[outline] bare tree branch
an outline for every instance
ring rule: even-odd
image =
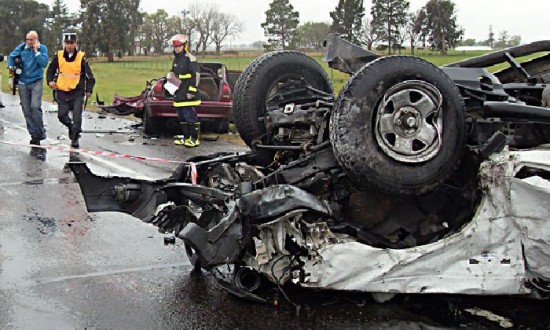
[[[217,12],[217,16],[214,20],[212,31],[212,39],[215,45],[216,49],[216,54],[219,55],[222,47],[222,43],[228,38],[234,37],[241,33],[243,29],[242,24],[235,15],[224,13]]]

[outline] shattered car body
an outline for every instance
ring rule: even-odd
[[[253,151],[243,154],[218,154],[191,158],[165,180],[147,181],[129,178],[95,176],[84,163],[70,163],[90,212],[113,211],[126,212],[182,239],[192,266],[212,271],[223,265],[234,265],[230,276],[220,279],[228,290],[240,296],[262,300],[257,293],[264,279],[280,288],[291,281],[303,287],[381,293],[440,293],[494,295],[529,295],[543,297],[548,294],[550,277],[550,147],[550,110],[539,107],[550,66],[547,55],[523,65],[516,62],[512,55],[550,50],[547,42],[487,55],[441,69],[414,57],[397,56],[381,58],[330,35],[326,59],[331,66],[353,75],[335,99],[326,73],[313,60],[298,52],[274,52],[254,60],[240,76],[235,89],[235,122],[243,139]],[[492,74],[484,68],[506,60],[515,70]]]
[[[177,114],[173,105],[173,96],[164,87],[166,80],[165,76],[147,81],[140,95],[128,97],[115,95],[110,105],[106,105],[96,97],[96,101],[100,109],[116,115],[131,115],[142,119],[144,133],[149,134],[157,134],[168,129],[180,128],[177,119]],[[229,123],[232,104],[232,93],[228,80],[229,72],[223,63],[200,63],[200,74],[201,78],[198,87],[198,92],[201,99],[201,104],[195,107],[199,121],[203,123],[208,130],[219,133],[227,133],[229,129]]]

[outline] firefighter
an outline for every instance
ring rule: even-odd
[[[63,37],[64,49],[57,52],[50,63],[47,70],[47,76],[48,86],[54,90],[56,100],[58,104],[58,118],[60,122],[68,128],[69,136],[71,140],[71,147],[75,148],[79,148],[79,137],[82,130],[82,114],[83,110],[84,96],[89,97],[91,96],[95,83],[95,79],[87,62],[84,52],[77,50],[77,35],[74,33],[65,33]],[[68,115],[72,111],[72,118]]]
[[[173,143],[176,145],[183,145],[187,147],[196,147],[200,145],[200,123],[197,117],[195,106],[200,105],[201,101],[198,97],[198,86],[200,77],[199,66],[194,56],[189,51],[188,38],[182,34],[176,34],[168,41],[172,46],[175,57],[172,64],[172,68],[167,77],[168,81],[179,87],[174,94],[174,100],[173,104],[176,110],[180,123],[182,135],[177,136]]]

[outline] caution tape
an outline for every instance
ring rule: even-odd
[[[27,147],[38,148],[49,150],[65,151],[65,152],[85,154],[96,156],[127,159],[141,161],[147,161],[165,163],[189,164],[191,172],[190,174],[191,180],[193,184],[197,184],[198,178],[198,174],[195,163],[191,162],[172,160],[160,158],[143,156],[138,156],[127,154],[122,154],[110,152],[99,151],[95,151],[64,146],[64,145],[55,146],[53,145],[40,145],[17,143],[6,141],[1,141],[0,139],[0,143],[7,145]]]

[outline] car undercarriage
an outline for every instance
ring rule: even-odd
[[[413,56],[379,56],[329,34],[325,59],[329,66],[352,75],[337,97],[325,70],[311,58],[299,52],[287,51],[268,53],[254,60],[241,74],[234,90],[234,119],[239,132],[251,151],[243,154],[213,154],[188,159],[167,179],[152,181],[121,177],[101,177],[92,173],[85,163],[73,162],[69,164],[80,185],[89,212],[112,211],[125,212],[183,240],[189,260],[196,269],[211,271],[231,265],[230,272],[219,281],[233,294],[263,302],[261,287],[268,283],[280,289],[289,282],[308,288],[393,294],[400,293],[440,293],[486,295],[521,295],[547,297],[550,287],[550,203],[550,109],[541,107],[543,90],[550,81],[550,58],[547,54],[519,64],[517,57],[550,51],[549,40],[500,51],[440,68]],[[492,74],[485,68],[504,62],[510,63],[510,68]]]

